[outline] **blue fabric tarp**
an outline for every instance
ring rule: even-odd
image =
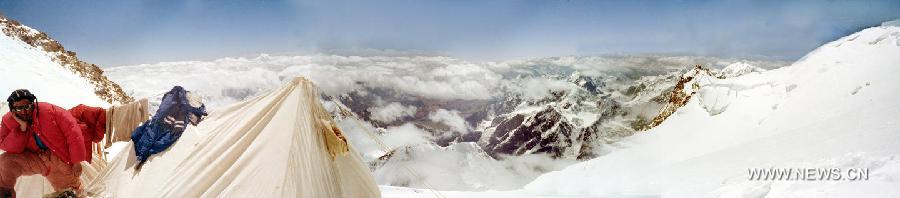
[[[207,113],[203,104],[199,104],[199,107],[192,106],[188,97],[188,92],[183,88],[179,86],[175,86],[163,96],[162,101],[155,115],[149,120],[141,124],[132,134],[131,138],[134,143],[134,147],[138,161],[138,168],[152,155],[164,151],[177,141],[189,124],[194,125],[198,124]]]

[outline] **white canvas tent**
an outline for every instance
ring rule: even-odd
[[[140,170],[134,169],[137,163],[132,144],[128,146],[85,188],[90,194],[103,197],[380,197],[380,192],[370,172],[350,145],[340,141],[340,132],[331,122],[331,118],[318,101],[318,92],[312,83],[302,78],[297,78],[285,86],[268,94],[213,112],[200,125],[188,127],[178,142],[166,151],[152,156]]]

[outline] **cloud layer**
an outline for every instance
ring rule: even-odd
[[[459,111],[454,110],[438,109],[438,110],[429,114],[429,119],[433,122],[442,123],[450,127],[450,130],[459,133],[464,134],[469,132],[469,127],[464,119],[459,115]]]
[[[502,90],[518,90],[526,95],[538,97],[551,91],[565,88],[561,83],[547,80],[549,76],[564,77],[575,71],[587,76],[614,75],[631,72],[642,72],[648,75],[659,74],[699,64],[716,67],[722,67],[734,62],[743,61],[765,68],[777,67],[784,63],[774,62],[687,56],[625,56],[603,57],[562,57],[515,60],[495,62],[472,62],[441,56],[346,56],[330,55],[274,56],[264,54],[251,58],[225,58],[209,61],[168,62],[107,68],[106,75],[124,87],[125,91],[138,98],[154,98],[178,84],[203,95],[209,107],[216,108],[251,97],[263,91],[278,87],[287,80],[300,76],[310,79],[327,94],[335,96],[362,89],[366,87],[392,90],[406,95],[438,100],[489,100],[498,97]]]
[[[438,148],[431,142],[446,134],[435,134],[422,128],[431,126],[408,123],[391,123],[420,114],[419,121],[428,121],[447,126],[450,132],[465,134],[473,131],[463,116],[462,109],[452,109],[452,105],[441,106],[452,102],[461,103],[499,99],[508,99],[506,94],[521,95],[526,99],[537,100],[554,91],[571,89],[573,85],[565,81],[576,72],[585,76],[601,76],[615,78],[634,78],[644,75],[662,74],[700,64],[719,68],[740,61],[763,67],[777,67],[779,63],[705,57],[677,56],[560,57],[489,62],[473,62],[439,56],[345,56],[331,55],[273,56],[264,54],[253,58],[224,58],[211,61],[187,61],[117,67],[107,69],[106,74],[137,98],[158,97],[173,86],[180,85],[204,96],[207,105],[213,110],[281,86],[283,82],[300,75],[311,80],[327,95],[338,96],[354,92],[361,95],[372,94],[371,101],[361,101],[373,120],[393,124],[382,128],[375,128],[373,124],[351,117],[339,118],[337,123],[355,148],[367,162],[373,162],[391,150],[413,148],[410,158],[400,164],[375,171],[380,184],[410,185],[415,186],[428,182],[441,190],[515,189],[544,172],[557,169],[574,162],[554,160],[547,156],[528,156],[510,157],[498,160],[488,157],[473,143],[462,143],[446,148]],[[409,176],[404,166],[411,167],[421,173],[420,177]],[[324,101],[325,108],[332,110],[336,108],[335,103]]]
[[[389,123],[401,118],[405,117],[409,117],[415,114],[418,108],[414,106],[405,106],[401,104],[396,102],[392,102],[392,103],[382,106],[367,109],[372,113],[371,118],[378,121],[385,123]]]

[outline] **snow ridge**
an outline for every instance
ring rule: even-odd
[[[754,71],[737,77],[724,79],[712,78],[701,87],[684,86],[685,92],[694,94],[700,100],[689,100],[662,123],[654,128],[627,138],[619,143],[627,147],[598,158],[543,175],[525,187],[523,191],[545,195],[607,196],[663,196],[668,197],[743,196],[860,197],[897,196],[900,174],[897,170],[896,154],[900,152],[900,122],[895,121],[900,114],[900,60],[900,26],[880,26],[869,28],[821,46],[790,66],[766,71]],[[796,182],[747,182],[748,168],[792,167],[796,166],[813,168],[869,168],[875,176],[869,181],[800,183]],[[826,161],[819,163],[805,162]]]
[[[50,38],[47,34],[23,25],[16,21],[0,16],[0,28],[6,37],[16,40],[42,53],[34,55],[48,57],[60,67],[64,68],[86,80],[93,88],[92,92],[102,99],[107,103],[117,103],[122,104],[134,100],[124,92],[120,86],[103,75],[103,70],[96,65],[79,60],[74,52],[66,50],[60,43]]]

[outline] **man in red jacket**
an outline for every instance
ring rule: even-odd
[[[85,161],[90,157],[85,147],[83,134],[77,121],[67,110],[49,103],[37,102],[35,96],[25,89],[21,89],[13,92],[8,99],[10,111],[3,116],[0,125],[0,150],[6,151],[0,157],[0,197],[15,197],[14,187],[17,177],[22,176],[40,174],[47,178],[56,192],[70,190],[78,194],[82,191],[80,177],[82,170],[80,162]]]

